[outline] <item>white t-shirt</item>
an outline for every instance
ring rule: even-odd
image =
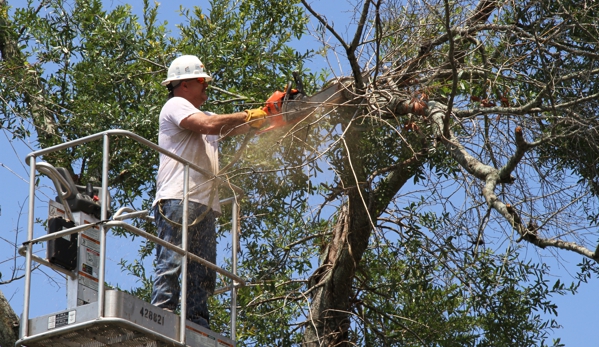
[[[159,130],[158,145],[163,148],[185,159],[210,173],[217,174],[219,169],[218,156],[218,136],[199,134],[180,126],[181,121],[192,114],[202,112],[212,117],[213,113],[200,111],[187,100],[180,97],[173,97],[166,102],[161,111],[159,118]],[[165,155],[159,154],[160,164],[157,177],[157,191],[153,206],[161,199],[183,199],[183,189],[184,165]],[[215,190],[211,208],[219,215],[220,207],[218,193],[218,184],[212,179],[190,168],[189,173],[189,200],[209,206],[211,190]]]

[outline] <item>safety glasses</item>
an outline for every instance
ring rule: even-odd
[[[203,77],[198,77],[200,78],[195,78],[191,79],[181,80],[181,82],[187,82],[195,80],[201,84],[208,84],[208,83],[207,79]]]

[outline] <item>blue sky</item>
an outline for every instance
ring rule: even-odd
[[[28,185],[28,167],[24,162],[25,156],[35,148],[35,143],[10,142],[10,134],[0,130],[0,176],[2,183],[0,190],[0,195],[4,197],[0,202],[0,271],[3,275],[2,280],[6,280],[13,265],[12,256],[15,230],[19,230],[17,245],[24,241],[26,232]],[[594,319],[594,313],[599,311],[599,301],[597,297],[599,281],[595,280],[581,286],[578,294],[574,296],[563,296],[556,298],[559,314],[557,318],[563,329],[556,330],[555,335],[561,337],[566,346],[597,346],[595,334],[599,326],[599,320]],[[62,310],[66,304],[63,280],[46,269],[43,273],[38,271],[34,277],[31,308],[31,317]],[[348,34],[346,28],[351,28],[351,12],[354,6],[346,0],[312,0],[312,4],[315,9],[325,14],[327,18],[333,22],[341,34]],[[567,283],[571,281],[571,274],[575,273],[580,257],[563,251],[559,263],[550,255],[542,259],[550,264],[556,277]],[[18,314],[22,312],[23,292],[23,280],[1,286],[0,288]],[[160,18],[168,21],[174,35],[177,31],[175,24],[183,20],[178,11],[180,3],[166,1],[159,6]],[[133,248],[113,237],[109,241],[113,253],[109,255],[109,266],[116,266],[120,255],[124,254],[135,258],[136,252]],[[338,64],[333,60],[330,66],[322,56],[305,65],[315,71],[331,66],[335,75],[348,75],[350,70]],[[41,217],[47,209],[47,200],[56,195],[48,189],[43,189],[46,196],[39,194],[36,203],[36,213]],[[141,13],[143,0],[122,1],[118,0],[108,0],[104,2],[108,8],[127,3],[132,5],[134,12]],[[302,50],[309,48],[318,48],[319,44],[307,34],[296,46]],[[109,281],[122,281],[123,275],[118,271],[114,271],[108,278]],[[26,0],[8,0],[9,5],[16,7],[25,6]],[[201,6],[207,10],[209,6],[207,1],[194,1],[194,5]],[[23,263],[23,258],[17,258],[17,267]],[[209,58],[201,58],[209,67]],[[36,236],[41,236],[40,230],[36,230]],[[535,261],[539,259],[536,255],[531,255]],[[23,205],[22,215],[18,215]]]

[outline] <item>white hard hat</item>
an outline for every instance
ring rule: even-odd
[[[200,60],[196,56],[190,55],[184,55],[175,59],[168,68],[167,77],[161,84],[166,87],[171,81],[190,79],[202,77],[206,78],[206,81],[211,81],[213,78],[204,71],[204,66]]]

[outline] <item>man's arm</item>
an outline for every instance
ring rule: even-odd
[[[248,116],[246,112],[240,112],[229,114],[217,114],[209,116],[202,112],[198,112],[190,115],[180,122],[180,126],[184,128],[201,134],[225,136],[231,136],[246,133],[249,131],[250,127],[246,122]]]

